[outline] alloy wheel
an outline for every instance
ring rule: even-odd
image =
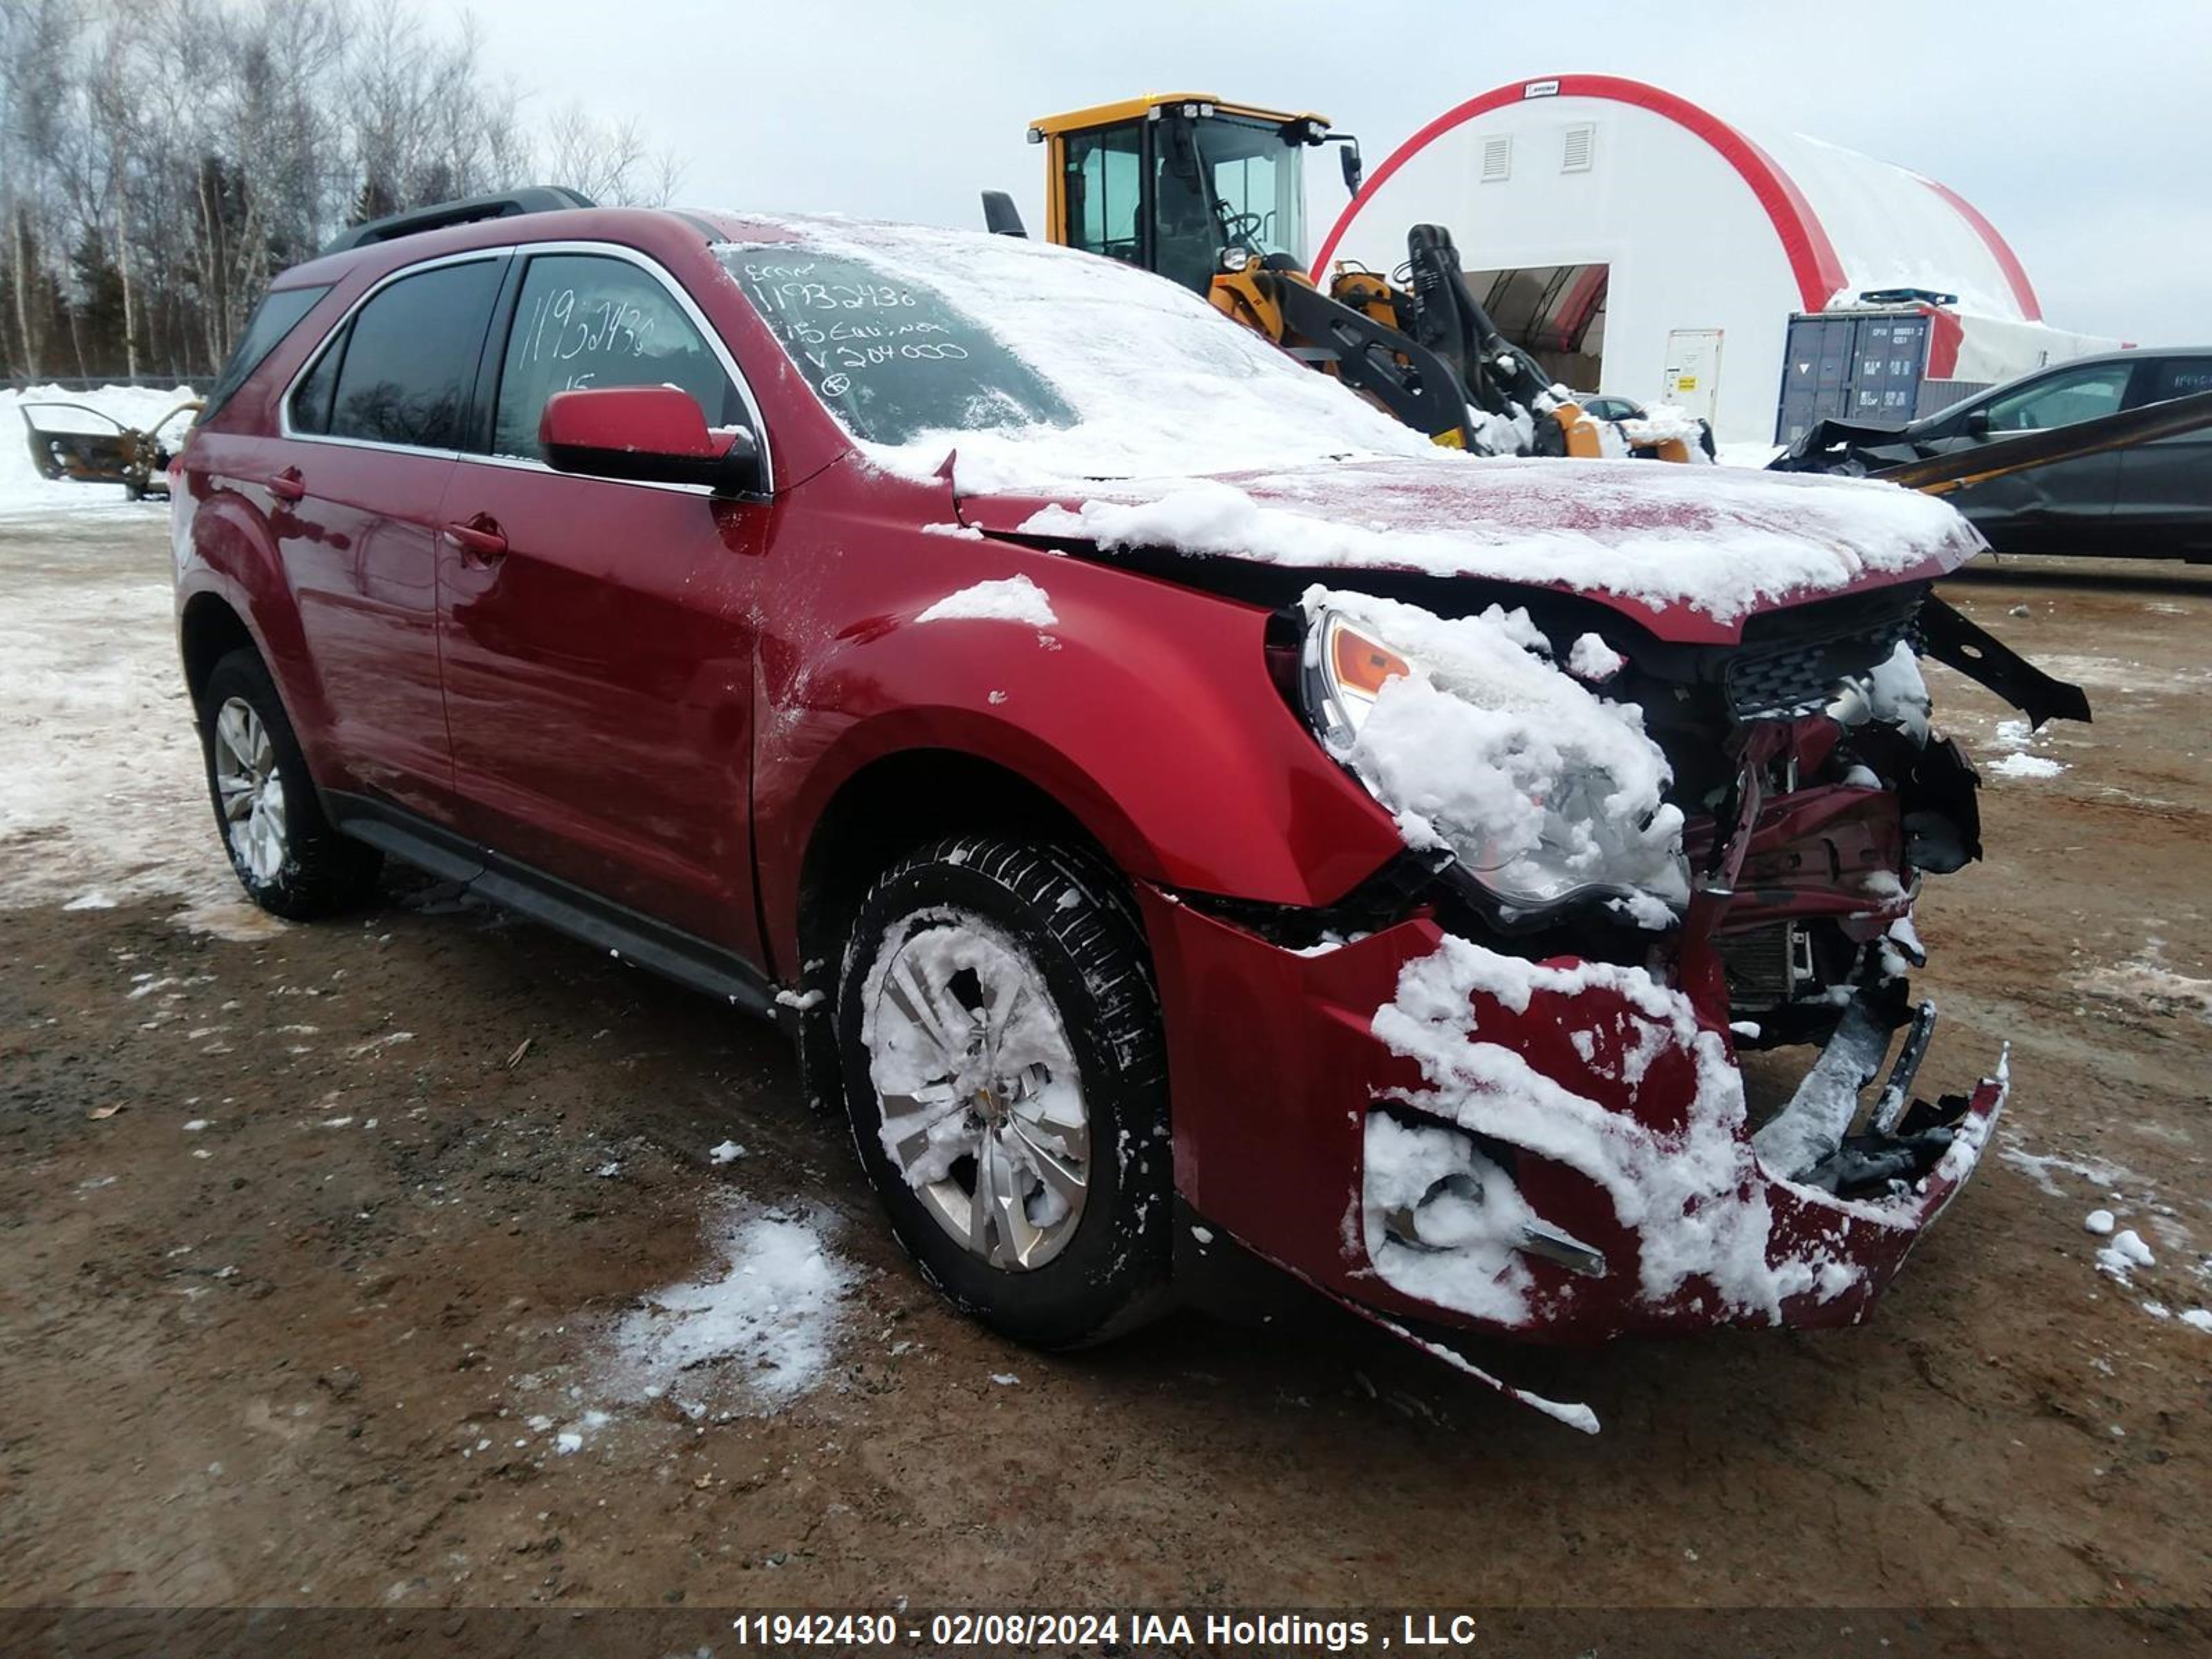
[[[222,705],[214,726],[213,769],[230,848],[240,866],[258,884],[273,884],[284,866],[289,849],[286,803],[283,785],[267,727],[249,702],[234,696]]]
[[[884,1151],[933,1220],[966,1249],[996,1268],[1017,1272],[1039,1268],[1060,1254],[1081,1223],[1090,1183],[1089,1113],[1060,1015],[1041,971],[1012,941],[978,920],[948,918],[889,940],[868,978],[865,1036],[883,1116],[881,1139]]]

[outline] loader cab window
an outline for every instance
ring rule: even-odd
[[[1279,126],[1217,117],[1195,122],[1193,131],[1226,244],[1244,246],[1261,255],[1282,254],[1304,262],[1305,239],[1302,145],[1286,142]]]
[[[1128,124],[1071,135],[1065,143],[1066,234],[1071,246],[1136,265],[1145,263],[1139,222],[1142,192],[1142,128],[1139,123]]]

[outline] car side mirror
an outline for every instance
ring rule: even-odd
[[[1977,409],[1968,412],[1965,417],[1962,429],[1966,436],[1975,438],[1984,438],[1989,436],[1993,428],[1991,417],[1987,409]]]
[[[701,406],[690,394],[670,386],[577,389],[557,392],[549,398],[540,419],[539,439],[550,465],[557,471],[625,481],[706,485],[718,495],[759,494],[764,483],[758,444],[750,433],[710,431]]]

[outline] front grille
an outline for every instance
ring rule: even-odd
[[[1834,696],[1837,683],[1846,676],[1863,673],[1891,655],[1899,643],[1914,641],[1911,618],[1900,617],[1853,632],[1791,642],[1764,650],[1747,649],[1729,659],[1723,685],[1735,720],[1798,717],[1826,708]]]

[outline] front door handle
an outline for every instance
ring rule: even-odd
[[[503,532],[488,514],[478,514],[467,521],[447,524],[444,529],[445,537],[460,551],[465,562],[483,565],[496,563],[507,552],[508,543]]]
[[[303,477],[296,466],[286,466],[270,478],[267,487],[273,498],[284,503],[295,503],[303,499],[307,492]]]

